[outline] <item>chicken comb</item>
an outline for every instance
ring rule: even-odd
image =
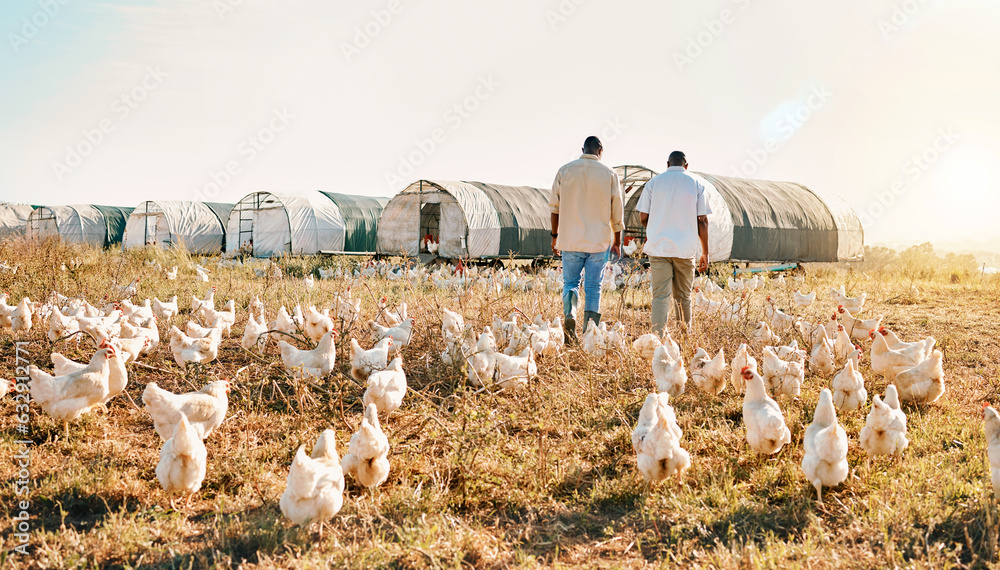
[[[991,405],[989,401],[984,401],[982,404],[982,409],[985,410],[985,408],[990,407]]]
[[[751,367],[747,365],[748,366],[743,366],[741,370],[741,374],[744,374],[751,369]]]

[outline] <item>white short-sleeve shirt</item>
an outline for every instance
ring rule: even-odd
[[[701,254],[701,244],[698,236],[697,217],[712,214],[707,198],[705,185],[686,171],[683,166],[673,166],[645,183],[636,210],[649,216],[646,232],[647,240],[643,250],[646,255],[657,257],[694,258]]]

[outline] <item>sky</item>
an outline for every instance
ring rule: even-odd
[[[1000,234],[994,219],[1000,205],[1000,57],[1000,3],[990,0],[879,0],[846,3],[763,0],[716,0],[683,3],[622,0],[355,0],[9,0],[0,7],[0,86],[0,200],[50,205],[84,203],[132,206],[149,199],[235,202],[250,192],[318,190],[389,197],[416,179],[469,180],[549,188],[558,166],[577,157],[586,135],[602,137],[606,165],[637,164],[662,172],[670,150],[685,150],[692,170],[715,174],[799,182],[823,194],[842,198],[861,216],[868,243],[989,239]]]

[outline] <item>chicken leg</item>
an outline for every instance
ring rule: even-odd
[[[818,504],[823,505],[822,494],[822,483],[818,478],[812,482],[817,492]]]

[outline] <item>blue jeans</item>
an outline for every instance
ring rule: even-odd
[[[590,253],[562,251],[562,258],[564,285],[562,295],[563,299],[564,316],[576,318],[579,299],[581,273],[583,273],[585,301],[585,311],[600,313],[601,285],[605,267],[609,257],[609,250],[596,253]]]

